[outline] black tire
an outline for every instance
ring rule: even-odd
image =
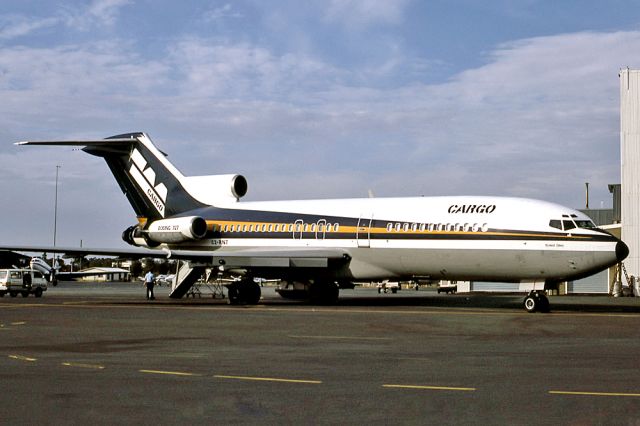
[[[398,292],[398,289],[394,287],[394,288],[391,289],[392,293],[395,294]]]
[[[526,296],[523,303],[524,307],[527,312],[532,313],[536,312],[537,309],[538,311],[539,304],[539,300],[536,296],[532,295],[527,295],[529,296]]]
[[[243,302],[250,305],[255,305],[259,303],[261,296],[261,290],[260,285],[252,280],[247,280],[240,283],[240,297]]]
[[[21,294],[23,298],[27,298],[29,295],[29,291],[22,291]]]
[[[310,286],[309,295],[310,293],[310,301],[312,304],[325,305],[334,305],[337,303],[339,296],[339,286],[332,282],[316,282]]]
[[[240,297],[239,284],[235,283],[228,286],[227,285],[228,295],[228,303],[231,305],[236,305],[240,303]]]
[[[547,313],[550,312],[550,304],[548,298],[544,295],[539,295],[538,300],[539,308],[538,306],[538,311],[543,313]]]
[[[0,297],[4,297],[6,293],[7,292],[0,292]]]
[[[11,297],[16,297],[18,293],[15,291],[10,291],[9,293]]]
[[[35,289],[34,295],[36,298],[40,298],[42,296],[43,292],[42,288],[39,287]]]

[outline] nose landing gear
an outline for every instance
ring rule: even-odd
[[[530,313],[533,313],[537,311],[546,313],[550,311],[550,306],[549,301],[544,291],[538,290],[536,291],[531,291],[525,298],[523,303],[525,310]]]

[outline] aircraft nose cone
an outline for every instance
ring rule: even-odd
[[[629,249],[627,245],[622,241],[618,241],[616,245],[616,255],[618,262],[622,262],[628,255],[629,253]]]

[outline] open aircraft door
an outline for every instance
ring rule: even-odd
[[[373,213],[367,216],[363,215],[359,218],[356,231],[356,238],[358,247],[366,248],[370,248],[370,241],[371,229],[373,218]]]

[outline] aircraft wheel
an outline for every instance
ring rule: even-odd
[[[261,295],[260,285],[252,280],[247,280],[240,283],[240,297],[245,304],[255,305],[259,303]]]
[[[311,303],[315,304],[326,305],[331,305],[336,304],[339,297],[339,287],[333,282],[316,282],[310,286],[310,299]]]
[[[543,294],[539,294],[538,297],[538,302],[539,306],[538,308],[539,312],[547,313],[550,312],[550,304],[548,298]]]
[[[533,295],[529,295],[525,297],[524,302],[524,308],[530,313],[534,313],[538,309],[538,305],[539,303],[537,298]]]
[[[228,293],[228,303],[231,305],[236,305],[240,303],[240,295],[239,286],[236,284],[232,284],[227,287]]]
[[[261,296],[261,290],[259,285],[251,280],[245,280],[228,286],[228,303],[232,305],[245,304],[253,305],[258,304]]]

